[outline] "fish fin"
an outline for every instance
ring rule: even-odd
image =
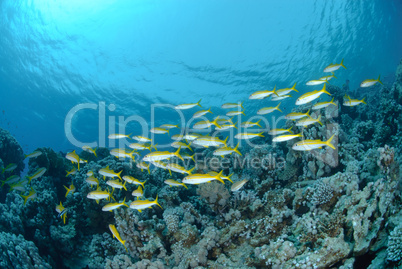
[[[348,69],[344,66],[343,61],[344,59],[343,58],[340,64],[343,68]]]
[[[157,195],[154,201],[156,205],[157,205],[162,209],[163,209],[161,205],[158,203],[158,195]]]
[[[123,170],[122,170],[118,173],[117,174],[118,178],[121,180],[122,180],[121,176],[120,176]]]
[[[193,161],[195,162],[194,155],[195,157],[195,153],[191,156],[190,156]]]
[[[321,121],[321,116],[320,114],[317,120],[318,124],[319,123],[322,127],[323,125]]]
[[[147,169],[149,174],[150,174],[150,169],[148,165]]]
[[[244,109],[243,105],[244,101],[240,103],[240,107],[243,109]]]
[[[141,213],[143,211],[140,209],[137,210]],[[138,201],[138,198],[137,199]]]
[[[232,183],[234,182],[231,180],[231,176],[232,176],[235,174],[233,173],[231,174],[228,176],[227,175],[227,180],[228,180]]]
[[[123,185],[123,188],[127,191],[126,185],[127,181],[125,181]]]
[[[176,156],[183,161],[184,161],[184,160],[180,154],[181,146],[179,146],[178,150],[173,154]]]
[[[327,94],[331,96],[331,95],[326,89],[326,84],[324,84],[322,91],[321,89],[322,92]]]
[[[221,170],[215,177],[215,179],[219,181],[224,184],[225,184],[221,177],[222,176],[223,170]]]
[[[331,143],[335,135],[334,133],[325,143],[325,144],[335,150],[336,149]]]
[[[202,107],[200,104],[200,103],[202,99],[200,99],[197,103],[198,106]]]
[[[238,151],[238,149],[240,142],[238,142],[238,143],[233,150],[235,152],[241,156],[243,155]]]
[[[144,185],[147,181],[146,179],[145,181],[141,183],[140,181],[140,185],[141,184],[143,188],[145,188]]]
[[[244,110],[240,113],[243,114],[245,116],[246,116],[244,112]]]
[[[227,142],[227,141],[229,137],[228,135],[224,141],[223,140],[225,147]]]
[[[383,84],[380,80],[380,74],[377,80],[379,83],[383,85]]]
[[[258,123],[262,120],[261,119],[257,121],[256,124],[258,126],[261,128],[263,127]]]
[[[67,191],[65,197],[67,197],[70,191],[70,190],[67,186],[63,185],[64,187]]]
[[[330,102],[330,104],[336,105],[334,102],[334,96]]]
[[[194,170],[196,166],[194,166],[194,167],[187,171],[189,175],[191,175],[193,170]]]
[[[293,126],[288,129],[286,130],[292,134],[294,133],[291,131],[291,130]]]
[[[261,132],[257,134],[259,137],[264,137],[263,134],[265,132]]]
[[[183,183],[181,183],[183,187],[184,186],[187,190],[189,188]]]
[[[99,199],[96,199],[96,203],[99,204]]]
[[[96,148],[93,149],[93,155],[94,153],[95,157],[97,157],[96,150]]]
[[[361,101],[362,103],[367,105],[368,104],[364,101],[366,97],[364,97]]]
[[[169,169],[168,170],[171,177],[172,175],[171,170]]]
[[[276,89],[276,85],[275,84],[273,91],[273,95],[274,93],[277,97],[281,97],[277,94]]]
[[[297,92],[299,91],[295,89],[297,83],[296,83],[292,86],[291,90],[292,89]]]
[[[277,110],[281,112],[283,111],[279,109],[279,107],[281,103],[280,103],[274,108]],[[261,127],[261,126],[260,125],[260,127]]]

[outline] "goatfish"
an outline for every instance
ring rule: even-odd
[[[194,145],[202,146],[207,148],[211,146],[216,147],[226,146],[226,143],[228,139],[228,137],[227,136],[225,140],[222,140],[217,137],[212,137],[208,136],[206,137],[202,137],[198,138],[195,140],[193,142]]]
[[[233,176],[233,173],[228,176],[225,176],[221,175],[221,178],[224,179],[225,179],[231,182],[232,184],[233,182],[231,179],[232,174]],[[207,173],[210,174],[208,175],[214,176],[218,175],[218,173],[214,171],[211,171]]]
[[[244,110],[242,111],[230,111],[226,113],[226,116],[233,116],[242,114],[245,115]]]
[[[25,158],[34,158],[39,156],[43,154],[42,153],[41,151],[33,151],[32,153],[25,155],[24,154]]]
[[[196,123],[193,125],[193,129],[203,129],[208,128],[212,125],[215,125],[216,127],[220,127],[220,126],[217,122],[219,118],[216,118],[216,119],[212,121],[212,122],[208,120],[204,121],[200,121]]]
[[[288,98],[292,97],[292,96],[288,94],[289,95],[282,95],[278,97],[279,96],[273,96],[271,97],[271,101],[278,101]]]
[[[77,163],[78,165],[78,170],[80,170],[80,158],[76,152],[75,151],[75,150],[72,152],[67,153],[65,157],[73,163]]]
[[[207,109],[209,110],[202,110],[195,113],[194,112],[193,118],[196,118],[201,117],[207,114],[208,113],[214,114],[211,112],[211,108]]]
[[[135,150],[134,150],[130,152],[126,152],[124,149],[116,148],[111,150],[110,151],[110,155],[111,155],[117,158],[129,158],[135,161],[135,157],[132,155],[137,154]]]
[[[165,134],[165,133],[169,134],[169,129],[166,129],[158,127],[153,127],[155,128],[151,128],[150,131],[151,133],[160,134]]]
[[[99,203],[99,200],[102,199],[107,199],[105,200],[109,201],[111,196],[112,197],[108,190],[102,191],[99,186],[98,186],[97,190],[89,192],[87,196],[88,199],[92,199],[96,200],[97,203]]]
[[[326,76],[319,78],[319,80],[323,80],[328,81],[332,79],[333,78],[337,78],[332,71],[332,75]]]
[[[315,110],[319,110],[319,109],[328,107],[329,105],[333,105],[337,106],[335,102],[334,104],[334,96],[330,102],[326,101],[328,102],[320,102],[313,105],[312,109]]]
[[[103,176],[105,180],[105,177],[110,177],[112,178],[117,177],[121,179],[122,179],[120,175],[121,174],[123,170],[121,170],[121,171],[117,173],[110,169],[108,165],[106,168],[103,168],[99,170],[99,174]]]
[[[137,140],[139,142],[150,142],[153,141],[149,138],[142,136],[133,136],[132,139]]]
[[[262,120],[261,119],[256,122],[247,121],[240,124],[242,125],[239,125],[243,128],[253,127],[255,126],[259,126],[261,128],[263,127],[258,123]]]
[[[280,96],[284,96],[287,95],[292,91],[299,92],[297,91],[299,90],[295,89],[296,85],[296,82],[291,88],[287,88],[281,89],[277,91],[277,94],[280,98]]]
[[[347,106],[351,107],[356,106],[363,103],[363,104],[367,104],[364,100],[366,99],[364,98],[361,100],[355,99],[351,99],[350,96],[346,95],[346,97],[348,100],[349,101],[344,101],[343,105],[346,106]]]
[[[236,148],[232,148],[227,146],[216,149],[213,153],[213,155],[217,156],[221,156],[223,157],[224,155],[233,154],[231,153],[235,152],[241,156],[243,155],[238,151],[239,143],[234,147]]]
[[[154,205],[158,205],[161,209],[163,209],[159,203],[158,202],[158,197],[157,195],[154,201],[146,200],[138,200],[134,201],[130,204],[130,208],[135,209],[136,209],[141,213],[143,209],[150,208]]]
[[[245,180],[238,181],[234,183],[231,187],[231,191],[234,192],[239,191],[248,181],[247,179],[243,179]]]
[[[125,201],[126,197],[125,196],[123,202],[119,203],[109,203],[102,207],[102,211],[108,211],[112,212],[113,210],[118,208],[122,206],[130,207],[125,203]]]
[[[264,137],[263,134],[263,132],[259,132],[261,133],[239,133],[235,135],[235,138],[238,139],[251,139],[257,137]]]
[[[96,186],[100,185],[99,184],[99,183],[98,179],[92,176],[89,177],[85,179],[86,183],[88,183],[91,187],[95,185]]]
[[[17,164],[11,163],[8,165],[4,168],[3,167],[2,173],[9,172],[11,172],[17,168]]]
[[[31,189],[28,195],[20,195],[24,200],[24,207],[26,203],[29,200],[35,200],[33,199],[37,198],[37,193],[31,186]]]
[[[343,60],[344,60],[343,58],[340,64],[331,64],[324,68],[323,72],[333,72],[337,70],[341,67],[346,68],[344,69],[348,69],[343,65]]]
[[[95,155],[95,157],[97,157],[96,150],[91,148],[91,147],[85,145],[85,146],[82,147],[83,150],[87,152],[91,153]]]
[[[74,185],[72,184],[68,187],[64,185],[63,185],[66,190],[66,194],[65,197],[67,197],[69,193],[73,194],[74,193],[76,189]]]
[[[166,169],[168,169],[168,170],[183,174],[191,174],[192,172],[195,168],[195,165],[192,169],[188,170],[181,166],[181,165],[174,163],[169,163],[168,165],[167,163]]]
[[[136,150],[142,150],[149,149],[147,150],[152,151],[152,147],[156,150],[158,149],[156,148],[157,144],[153,145],[152,145],[149,143],[133,143],[128,146],[129,147]]]
[[[310,86],[319,85],[325,83],[327,83],[327,80],[323,80],[317,79],[319,80],[311,80],[307,82],[306,81],[306,85]]]
[[[142,173],[144,169],[148,171],[149,175],[150,173],[150,165],[145,163],[146,162],[140,162],[136,164],[136,167],[142,170],[141,171]]]
[[[306,117],[310,117],[309,112],[310,112],[310,108],[306,113],[297,112],[293,112],[286,115],[285,118],[286,119],[295,120],[300,119]]]
[[[168,179],[163,182],[171,187],[174,186],[182,186],[186,188],[187,189],[189,188],[183,183],[181,183],[172,179]]]
[[[258,110],[257,113],[259,115],[263,115],[268,114],[276,110],[281,111],[279,112],[283,112],[279,109],[279,107],[281,103],[280,103],[275,107],[265,107]]]
[[[217,180],[224,184],[224,182],[221,177],[223,170],[221,172],[216,175],[202,174],[194,174],[186,176],[182,181],[183,183],[188,184],[200,184],[209,182],[215,180]]]
[[[13,175],[9,177],[5,180],[4,181],[0,181],[2,182],[1,186],[2,188],[4,184],[6,184],[10,185],[19,181],[20,180],[20,176],[16,175]]]
[[[149,153],[143,157],[143,161],[149,161],[147,162],[154,161],[163,160],[168,159],[175,156],[182,160],[184,159],[180,156],[180,152],[181,148],[180,146],[179,149],[175,152],[161,151],[157,151]]]
[[[326,84],[324,84],[324,86],[321,90],[317,91],[314,91],[306,93],[299,97],[296,102],[296,105],[301,105],[306,104],[320,97],[321,94],[325,93],[329,95],[331,95],[330,93],[326,91]]]
[[[25,192],[26,190],[25,186],[29,183],[28,182],[27,180],[24,180],[20,181],[13,183],[9,185],[10,189],[10,191],[14,190],[22,192]]]
[[[174,107],[177,110],[181,110],[190,109],[198,105],[198,106],[203,107],[200,104],[200,103],[202,99],[200,99],[197,103],[181,104]]]
[[[47,170],[46,168],[42,167],[43,168],[39,168],[32,176],[27,176],[28,180],[29,178],[29,183],[30,183],[32,179],[36,179],[42,176]]]
[[[121,139],[126,138],[130,139],[131,134],[127,135],[123,134],[109,134],[108,139]]]
[[[143,189],[140,185],[137,189],[132,192],[132,196],[136,197],[139,198],[137,197],[142,197],[143,195]]]
[[[74,167],[72,170],[68,171],[66,169],[67,174],[66,175],[67,178],[69,175],[74,175],[78,172],[77,171]]]
[[[379,83],[383,85],[383,84],[380,80],[380,74],[378,78],[379,79],[374,80],[376,79],[371,79],[363,80],[365,81],[361,82],[360,87],[369,87],[375,85],[377,83]]]
[[[125,181],[123,185],[120,181],[121,180],[117,180],[111,179],[106,182],[107,185],[111,186],[114,191],[115,188],[120,189],[124,188],[126,191],[127,189],[125,185],[127,181]]]
[[[140,185],[143,187],[147,180],[146,180],[143,182],[141,182],[137,179],[131,176],[123,176],[123,180],[124,180],[129,183],[131,184]]]
[[[63,206],[61,200],[59,205],[56,205],[56,211],[58,214],[59,212],[58,217],[61,217],[63,221],[63,224],[67,223],[66,222],[67,213],[67,209]]]
[[[174,148],[185,147],[189,149],[190,151],[194,151],[193,150],[190,146],[190,144],[186,144],[186,143],[176,141],[176,142],[171,143],[171,146]]]
[[[322,122],[321,121],[321,115],[318,115],[320,116],[316,119],[310,118],[304,118],[300,120],[297,123],[296,121],[296,126],[301,126],[306,127],[313,124],[318,123],[322,126],[323,126]]]
[[[302,135],[300,132],[299,134],[283,135],[275,137],[274,137],[272,141],[275,142],[282,142],[290,140],[298,137],[302,137]]]
[[[115,237],[125,248],[127,252],[128,252],[128,251],[125,245],[126,240],[123,241],[120,236],[115,226],[116,225],[111,224],[110,223],[109,228],[112,233],[114,239]]]
[[[335,135],[334,133],[327,141],[315,140],[303,140],[296,143],[292,146],[293,151],[294,150],[303,151],[308,151],[313,150],[318,148],[322,148],[324,146],[328,146],[335,150],[335,148],[331,143]]]
[[[168,124],[163,124],[159,127],[165,129],[167,129],[178,128],[179,130],[179,126],[178,125]]]
[[[276,84],[274,88],[272,91],[265,90],[259,91],[252,93],[249,97],[249,99],[263,99],[273,94],[278,95],[276,91]]]
[[[239,107],[243,109],[243,102],[240,103],[240,102],[236,103],[226,103],[221,106],[221,108],[225,109],[238,108],[239,108]]]
[[[279,129],[281,128],[272,129],[269,131],[268,132],[269,135],[277,135],[286,133],[290,133],[293,134],[292,130],[291,132],[292,127],[288,128],[290,129]]]

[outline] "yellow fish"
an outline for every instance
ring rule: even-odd
[[[200,184],[209,182],[213,180],[217,180],[224,184],[224,182],[221,177],[223,170],[221,172],[216,175],[202,174],[194,174],[186,176],[182,181],[183,183],[188,184]]]
[[[291,132],[292,127],[288,128],[290,129],[283,129],[275,128],[277,129],[272,129],[269,131],[268,132],[269,135],[277,135],[286,133],[290,133],[293,134],[292,130]]]
[[[131,137],[135,140],[137,140],[139,142],[149,142],[153,141],[149,138],[142,136],[135,136]]]
[[[162,128],[167,129],[178,128],[179,130],[179,126],[178,125],[168,124],[163,124],[159,127]]]
[[[324,93],[331,95],[327,90],[326,92],[326,85],[325,83],[322,89],[318,91],[314,91],[306,93],[299,97],[296,102],[296,105],[301,105],[306,104],[318,98]]]
[[[29,184],[33,178],[34,179],[41,177],[47,170],[46,168],[42,167],[43,168],[39,168],[32,176],[27,176],[28,180],[29,178]]]
[[[83,146],[82,149],[87,152],[91,153],[95,155],[96,158],[97,156],[95,149],[90,148],[92,147],[87,146]]]
[[[135,154],[137,154],[138,153],[134,150],[130,152],[126,152],[124,149],[116,148],[111,150],[110,149],[110,154],[115,157],[118,158],[129,158],[135,161],[134,153]]]
[[[200,103],[202,99],[200,99],[197,103],[183,104],[182,104],[175,106],[175,109],[178,110],[183,110],[192,108],[198,105],[198,106],[203,107],[200,104]]]
[[[74,185],[72,184],[71,183],[70,187],[68,187],[64,185],[64,187],[66,190],[67,191],[65,197],[67,197],[69,193],[73,194],[74,193],[76,189]]]
[[[242,114],[245,115],[244,110],[242,111],[230,111],[225,114],[228,116],[233,116]]]
[[[259,120],[256,122],[247,121],[240,124],[242,125],[239,125],[243,128],[246,128],[255,126],[259,126],[261,128],[263,127],[258,123],[262,120]]]
[[[361,81],[360,87],[369,87],[375,85],[377,83],[379,83],[383,85],[383,84],[380,80],[380,74],[377,80],[373,79],[369,79],[365,80],[362,82]]]
[[[131,184],[139,185],[143,185],[141,186],[144,187],[144,183],[145,184],[147,180],[146,180],[143,182],[142,182],[135,178],[131,176],[123,176],[123,179],[127,182]]]
[[[110,139],[119,139],[126,138],[130,139],[131,134],[127,135],[123,134],[111,134],[107,137]]]
[[[299,119],[306,117],[310,117],[310,114],[309,116],[310,109],[305,113],[297,112],[293,112],[286,115],[285,118],[286,119],[296,120]]]
[[[98,185],[98,187],[96,191],[92,191],[88,193],[87,197],[88,199],[92,199],[96,200],[97,203],[99,203],[99,200],[102,199],[107,199],[109,201],[111,197],[114,199],[111,195],[108,190],[102,191]]]
[[[124,206],[128,207],[128,206],[125,202],[126,197],[125,196],[123,202],[119,203],[109,203],[102,207],[102,211],[110,211],[110,212],[122,206]]]
[[[142,212],[143,209],[150,208],[154,205],[158,205],[161,209],[163,209],[159,203],[158,202],[158,197],[157,195],[154,201],[146,200],[138,200],[134,201],[130,204],[130,208],[135,209],[136,209],[140,212]]]
[[[293,151],[294,150],[303,151],[309,151],[314,149],[321,148],[324,146],[328,146],[335,150],[335,148],[331,143],[335,135],[334,133],[327,141],[315,140],[303,140],[296,143],[292,146]]]
[[[290,140],[298,137],[302,137],[302,134],[301,133],[299,134],[284,135],[278,136],[273,138],[272,142],[282,142]]]
[[[334,104],[334,98],[331,98],[333,99],[329,102],[320,102],[313,105],[312,109],[315,110],[316,110],[327,107],[330,105],[334,105],[337,106],[335,102]]]
[[[9,172],[11,172],[17,168],[17,164],[11,163],[8,165],[4,168],[3,167],[2,173]]]
[[[43,154],[42,153],[41,151],[35,151],[27,155],[23,155],[26,157],[24,158],[34,158],[39,156]]]
[[[320,80],[311,80],[307,82],[306,81],[306,85],[310,86],[319,85],[325,83],[327,83],[327,80],[322,80],[318,79]]]
[[[232,184],[233,182],[231,179],[231,177],[234,173],[230,174],[229,176],[225,176],[221,175],[221,178],[224,179],[225,179],[231,182]],[[208,175],[214,176],[218,175],[218,173],[214,171],[211,171],[207,173],[210,174]]]
[[[187,189],[189,188],[183,183],[181,183],[172,179],[167,179],[169,180],[165,180],[164,183],[165,183],[171,187],[174,186],[183,186]]]
[[[153,127],[155,128],[151,128],[150,131],[152,133],[159,134],[163,134],[167,133],[169,136],[169,129],[166,129],[158,127]]]
[[[296,126],[301,126],[306,127],[315,123],[319,123],[322,126],[323,125],[321,121],[321,115],[318,115],[320,116],[316,119],[310,118],[304,118],[300,120],[296,123]]]
[[[265,90],[259,91],[252,93],[249,97],[249,99],[255,99],[253,100],[258,99],[263,99],[273,94],[278,95],[276,91],[276,85],[272,91]]]
[[[221,106],[221,108],[225,109],[238,108],[239,108],[239,107],[243,109],[243,102],[239,103],[241,102],[237,103],[226,103]]]
[[[147,170],[150,175],[150,165],[145,163],[146,162],[140,162],[136,164],[136,167],[142,170],[141,171],[141,173],[144,169]]]
[[[207,109],[209,110],[202,110],[195,113],[194,112],[193,118],[196,118],[201,117],[207,114],[208,113],[214,114],[211,112],[211,108]]]
[[[78,165],[78,170],[80,170],[80,158],[77,153],[76,155],[75,149],[73,152],[70,152],[66,154],[66,158],[69,160],[73,163],[77,163]]]
[[[186,147],[187,148],[191,151],[193,152],[193,150],[190,146],[191,142],[188,144],[181,142],[177,141],[172,143],[171,142],[171,146],[174,148]]]
[[[238,139],[251,139],[257,137],[264,137],[263,134],[263,132],[259,132],[261,133],[239,133],[235,135],[235,138]]]
[[[106,182],[107,185],[111,186],[114,191],[115,188],[120,189],[124,188],[126,191],[127,189],[125,185],[127,181],[125,181],[123,185],[120,181],[121,180],[117,180],[111,179]]]
[[[128,251],[125,245],[126,240],[123,241],[120,236],[115,226],[115,225],[110,224],[109,227],[110,231],[112,232],[113,238],[116,238],[125,248],[127,252],[128,252]]]
[[[329,65],[325,68],[324,68],[323,72],[333,72],[337,70],[341,67],[346,68],[344,69],[348,69],[343,65],[343,58],[340,64],[331,64]]]
[[[207,148],[211,146],[216,147],[226,146],[226,143],[228,139],[228,137],[224,140],[219,139],[218,137],[213,137],[207,136],[205,137],[200,137],[193,141],[194,146],[195,145],[202,146]]]
[[[296,85],[296,82],[291,88],[287,88],[281,89],[277,91],[277,97],[283,96],[287,95],[292,91],[298,92],[299,91],[295,89]]]
[[[178,164],[174,163],[169,163],[168,165],[167,163],[166,169],[168,169],[168,170],[183,174],[191,174],[192,172],[195,168],[195,165],[192,169],[188,170],[187,170],[183,167]]]
[[[117,173],[110,169],[108,165],[106,168],[103,168],[99,170],[99,174],[103,176],[104,178],[106,177],[110,177],[112,178],[117,177],[121,179],[122,179],[120,175],[121,174],[123,170],[121,170],[121,171]]]
[[[364,100],[366,99],[364,98],[361,100],[355,99],[351,99],[350,96],[346,95],[347,101],[344,101],[343,105],[346,106],[350,106],[350,107],[359,105],[360,104],[367,104]]]
[[[139,198],[137,197],[142,197],[143,195],[143,189],[140,185],[137,189],[132,192],[132,196],[136,197]]]
[[[31,189],[28,195],[20,195],[24,200],[24,207],[26,203],[29,200],[35,200],[33,199],[37,198],[37,193],[31,186]]]
[[[274,111],[274,110],[278,110],[278,111],[282,112],[279,108],[279,107],[281,103],[280,103],[275,107],[265,107],[263,108],[258,110],[257,113],[259,115],[263,115],[268,114]]]
[[[61,201],[59,205],[56,205],[56,212],[59,212],[58,217],[61,217],[63,220],[63,224],[67,223],[66,222],[67,213],[67,209],[62,205],[62,203]]]
[[[223,157],[224,155],[233,154],[231,153],[235,152],[241,156],[243,155],[238,151],[239,143],[234,147],[236,148],[227,147],[229,146],[219,148],[214,151],[213,154],[213,155],[217,156],[221,156]]]
[[[91,188],[93,185],[98,186],[99,184],[99,183],[98,179],[93,176],[88,177],[85,181],[89,184],[90,184]]]
[[[220,119],[218,118],[214,119],[216,120],[210,121],[208,120],[204,121],[200,121],[196,123],[193,125],[193,129],[203,129],[208,128],[213,125],[217,126],[215,127],[220,127],[220,125],[216,122]]]
[[[74,167],[71,171],[67,171],[66,169],[67,174],[66,175],[67,178],[69,175],[74,175],[78,172],[77,171]]]
[[[181,147],[179,147],[179,149],[175,152],[161,151],[157,151],[149,153],[143,157],[143,161],[156,161],[165,160],[175,156],[182,160],[184,160],[183,159],[180,154]]]

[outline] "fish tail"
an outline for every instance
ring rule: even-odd
[[[262,132],[257,134],[259,137],[264,137],[263,133],[265,132]]]
[[[67,223],[66,222],[66,217],[67,213],[66,212],[63,216],[63,224]]]
[[[169,136],[170,134],[169,133],[169,129],[166,129],[166,130],[168,134]]]
[[[122,180],[121,175],[121,174],[123,170],[122,170],[118,173],[117,174],[118,178],[121,180]]]
[[[361,101],[362,103],[367,105],[366,101],[365,103],[365,98],[367,97],[364,97]]]
[[[178,150],[173,154],[176,156],[183,161],[184,161],[181,155],[180,154],[181,146],[179,146]]]
[[[156,152],[157,150],[156,146],[159,144],[156,144],[153,146],[155,150]],[[151,147],[152,149],[152,144]]]
[[[227,180],[228,180],[232,183],[234,182],[231,180],[231,176],[232,176],[235,174],[233,173],[227,176]]]
[[[279,110],[279,107],[281,103],[280,103],[274,108],[277,110],[281,112],[282,112],[280,108]],[[260,127],[261,127],[261,126],[260,125]]]
[[[67,186],[63,185],[64,187],[67,191],[65,197],[67,197],[70,191],[70,190]]]
[[[221,177],[221,176],[223,172],[223,170],[221,170],[215,177],[215,179],[219,181],[224,184],[225,184]]]
[[[234,117],[234,116],[230,118],[229,121],[229,122],[233,124],[233,121],[232,121]],[[242,108],[244,109],[243,106]]]
[[[243,109],[244,109],[243,105],[244,101],[240,103],[240,107]]]
[[[383,84],[380,80],[380,74],[377,80],[379,83],[383,85]]]
[[[191,175],[193,170],[197,167],[195,165],[194,167],[187,171],[189,175]]]
[[[288,130],[287,128],[287,131],[293,134],[292,130],[291,132],[292,127],[291,126]]]
[[[206,111],[209,112],[212,114],[213,114],[211,110],[212,107],[211,107]]]
[[[306,114],[305,115],[309,117],[311,119],[312,119],[310,115],[309,115],[311,108],[306,112]]]
[[[334,133],[325,143],[325,144],[335,150],[336,149],[331,143],[335,135]]]
[[[276,85],[275,85],[273,90],[273,94],[275,94],[278,98],[279,96],[276,91]]]
[[[193,152],[193,149],[190,147],[191,141],[187,146],[188,149]]]
[[[146,179],[144,182],[140,182],[140,184],[141,184],[143,188],[145,188],[144,185],[147,181]]]
[[[200,104],[200,103],[202,99],[200,99],[197,103],[198,106],[202,107]]]
[[[6,180],[0,182],[2,182],[2,183],[0,187],[3,187],[6,181]]]
[[[319,115],[318,119],[317,117],[317,121],[322,127],[323,125],[321,121],[321,115]]]
[[[348,69],[344,66],[343,61],[344,59],[343,58],[340,64],[343,68]]]
[[[148,165],[147,170],[150,175],[150,169]]]
[[[241,156],[243,155],[238,151],[238,148],[240,143],[238,141],[238,143],[234,149],[233,148],[234,152],[235,152]]]
[[[334,96],[330,102],[330,104],[336,105],[334,102]]]
[[[244,113],[244,109],[241,113],[242,114],[245,116],[247,115]]]
[[[95,156],[96,157],[97,157],[96,150],[96,148],[94,148],[93,151],[92,151]]]
[[[295,88],[297,83],[296,83],[292,86],[291,90],[292,89],[297,92],[299,91],[295,89],[297,88]]]
[[[233,125],[234,128],[237,129],[239,129],[234,125],[236,125],[238,121],[236,121]]]
[[[27,202],[28,196],[23,195],[19,195],[24,199],[24,207],[26,203]]]
[[[172,175],[171,170],[169,169],[168,170],[171,177]]]
[[[189,188],[183,183],[180,184],[187,189]]]
[[[214,121],[211,123],[214,124],[216,127],[221,128],[221,127],[218,123],[219,115],[218,117],[216,117]]]
[[[157,204],[162,210],[163,208],[162,207],[158,202],[158,195],[157,195],[154,202],[155,202],[156,206]]]
[[[123,188],[127,191],[126,185],[127,181],[125,181],[123,185]]]
[[[228,135],[224,141],[223,140],[225,147],[227,142],[227,141],[229,137]]]
[[[326,84],[324,84],[322,91],[321,89],[322,92],[327,94],[331,96],[331,95],[326,89]]]
[[[191,156],[190,156],[193,161],[195,162],[194,155],[195,157],[195,153]]]
[[[261,128],[263,127],[258,123],[262,120],[261,119],[257,121],[256,124],[258,126]]]

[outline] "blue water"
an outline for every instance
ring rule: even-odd
[[[232,1],[144,1],[122,0],[82,1],[74,0],[32,1],[1,0],[0,5],[0,126],[9,130],[20,142],[26,152],[45,146],[60,150],[76,148],[66,136],[65,121],[70,110],[81,104],[92,104],[97,109],[85,109],[74,114],[71,127],[74,138],[86,143],[95,142],[111,147],[105,136],[119,129],[112,121],[119,116],[129,117],[135,115],[149,123],[153,121],[155,125],[178,122],[179,115],[171,108],[157,109],[154,121],[151,117],[152,104],[175,104],[197,102],[201,97],[204,108],[210,107],[218,115],[221,103],[244,101],[247,115],[255,115],[255,103],[247,97],[256,90],[291,87],[297,81],[300,94],[312,89],[304,85],[307,80],[321,77],[323,68],[331,63],[339,63],[343,57],[347,69],[337,72],[338,79],[332,82],[340,87],[349,78],[351,89],[357,89],[362,79],[392,76],[402,55],[402,4],[399,0],[355,1],[338,0],[328,1]],[[140,123],[133,122],[127,125],[126,133],[141,134]],[[99,102],[105,102],[105,120],[99,124]],[[294,104],[294,100],[283,104],[289,111]],[[189,118],[195,111],[184,113]],[[115,105],[115,110],[111,111],[108,105]]]

